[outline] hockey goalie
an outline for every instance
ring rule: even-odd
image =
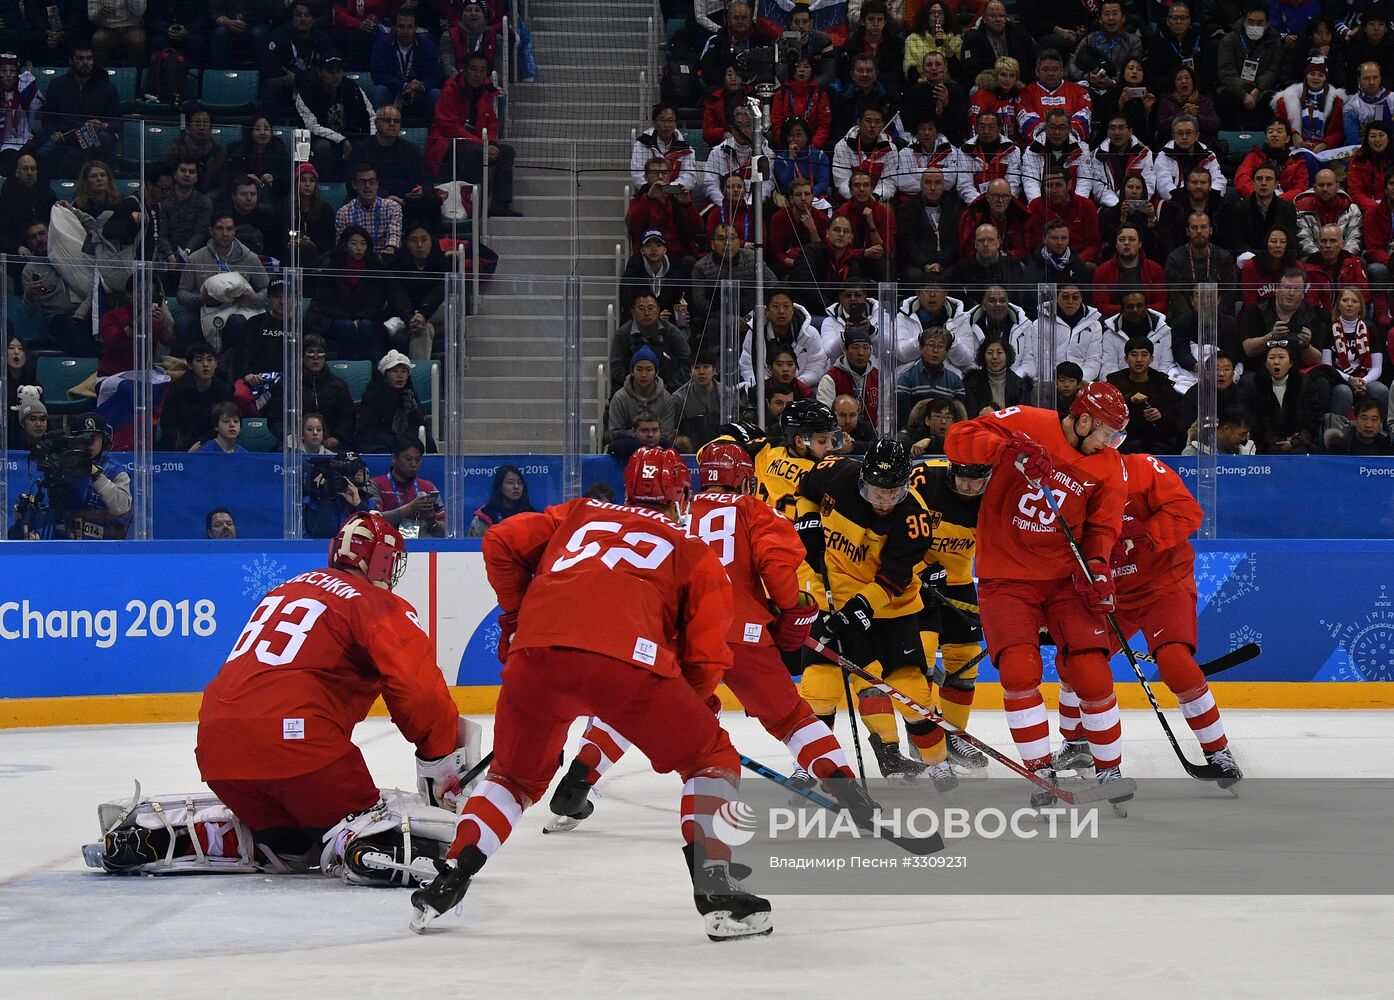
[[[196,755],[202,777],[212,792],[143,799],[138,788],[132,800],[99,806],[103,842],[83,848],[88,865],[116,874],[281,873],[317,872],[364,885],[415,885],[417,870],[428,881],[454,836],[457,802],[471,787],[463,784],[479,760],[480,727],[459,715],[435,662],[433,648],[408,601],[392,592],[406,565],[403,537],[379,513],[353,514],[331,541],[328,568],[301,574],[270,591],[255,609],[217,675],[205,690],[199,714]],[[378,788],[350,734],[380,695],[402,735],[416,747],[417,794]]]

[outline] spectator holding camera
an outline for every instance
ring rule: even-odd
[[[351,514],[378,510],[378,496],[376,487],[368,477],[367,467],[356,453],[346,452],[331,458],[312,461],[306,471],[307,488],[303,506],[304,535],[308,538],[332,538]]]
[[[16,519],[9,532],[10,539],[27,540],[69,539],[74,540],[122,539],[126,537],[132,504],[130,475],[124,467],[107,459],[112,437],[104,420],[94,413],[82,416],[68,436],[57,441],[44,437],[31,448],[31,462],[37,461],[39,477],[14,509]]]
[[[482,537],[487,530],[501,521],[515,514],[535,511],[529,499],[527,484],[520,469],[512,465],[500,465],[494,474],[490,495],[486,503],[475,511],[469,530],[470,537]],[[611,494],[611,503],[615,499]]]
[[[396,350],[391,350],[378,361],[377,369],[364,392],[359,411],[357,440],[360,451],[381,453],[390,452],[399,438],[425,439],[427,452],[436,450],[426,428],[427,420],[411,382],[411,370],[415,366],[406,355]]]
[[[1270,347],[1277,343],[1287,344],[1300,367],[1309,367],[1321,362],[1321,349],[1329,346],[1330,321],[1322,319],[1316,310],[1306,303],[1307,275],[1301,267],[1294,266],[1285,271],[1278,280],[1272,298],[1246,310],[1241,319],[1239,334],[1242,340],[1242,352],[1251,369],[1265,362]]]
[[[419,441],[412,438],[398,438],[392,449],[392,461],[387,474],[375,477],[372,481],[380,497],[380,508],[388,522],[399,528],[405,537],[418,537],[423,534],[443,538],[446,515],[436,486],[418,475],[423,455],[422,447]]]

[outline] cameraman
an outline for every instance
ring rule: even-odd
[[[16,520],[8,535],[13,540],[112,540],[126,538],[132,504],[130,478],[123,466],[105,459],[112,438],[104,420],[95,414],[82,415],[75,429],[67,435],[52,431],[31,448],[30,461],[38,474],[30,490],[15,507]]]
[[[346,452],[330,458],[312,459],[307,463],[306,476],[308,481],[303,506],[304,536],[308,538],[331,538],[352,513],[379,510],[377,489],[369,480],[367,467],[356,453]]]

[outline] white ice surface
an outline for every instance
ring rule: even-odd
[[[677,778],[654,775],[636,750],[606,777],[594,817],[572,834],[543,837],[544,806],[535,807],[471,889],[461,913],[444,916],[425,937],[408,933],[408,893],[351,887],[316,877],[113,878],[83,867],[79,845],[97,838],[96,804],[127,795],[135,777],[149,794],[198,790],[193,725],[0,730],[0,998],[125,997],[439,998],[736,996],[906,1000],[944,997],[1045,998],[1394,998],[1393,901],[1389,896],[1303,897],[1245,896],[775,896],[775,933],[769,938],[718,945],[707,941],[691,902],[676,826]],[[1394,712],[1229,711],[1224,720],[1250,777],[1394,776]],[[363,723],[355,735],[379,784],[412,786],[411,750],[386,720]],[[1150,713],[1124,712],[1128,774],[1178,776],[1174,758]],[[786,771],[787,755],[754,721],[728,712],[724,721],[742,751]],[[1000,747],[1011,746],[1000,712],[980,712],[973,730]],[[1150,807],[1140,797],[1126,823],[1145,831]],[[1182,722],[1171,713],[1189,754],[1199,756]]]

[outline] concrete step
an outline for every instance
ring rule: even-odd
[[[648,70],[648,64],[642,60],[630,60],[621,56],[617,59],[609,58],[597,67],[582,63],[544,64],[539,66],[539,74],[536,83],[539,87],[552,87],[559,84],[576,84],[598,91],[609,91],[614,87],[636,89],[642,84],[653,87],[657,81],[647,76],[640,82],[639,74]]]
[[[564,25],[534,37],[539,51],[545,41],[547,51],[576,51],[584,47],[587,52],[607,51],[614,52],[624,52],[637,51],[647,56],[649,40],[645,32],[615,31],[597,32],[593,26],[589,28],[578,25]],[[589,47],[597,40],[598,33],[607,47],[603,50]],[[611,20],[607,17],[604,22],[609,25]]]
[[[631,181],[627,171],[611,170],[583,173],[577,181],[570,173],[559,171],[521,171],[515,172],[514,183],[515,201],[536,196],[570,197],[574,185],[578,198],[622,198],[624,186]],[[628,162],[627,157],[623,162],[626,167]],[[491,225],[497,220],[490,220]]]
[[[512,257],[502,254],[498,273],[508,277],[527,277],[545,281],[550,278],[555,281],[573,273],[573,258],[569,255],[534,255],[524,258]],[[575,273],[587,281],[607,278],[613,281],[613,265],[610,260],[592,257],[575,258]]]
[[[467,336],[466,348],[472,364],[497,359],[517,359],[538,360],[563,358],[564,346],[560,339],[561,321],[557,319],[554,327],[542,326],[539,332],[551,333],[554,328],[558,336],[536,336],[518,335],[518,327],[497,325],[488,327],[489,335]],[[600,320],[592,329],[583,329],[583,350],[604,353],[607,349],[604,322]]]

